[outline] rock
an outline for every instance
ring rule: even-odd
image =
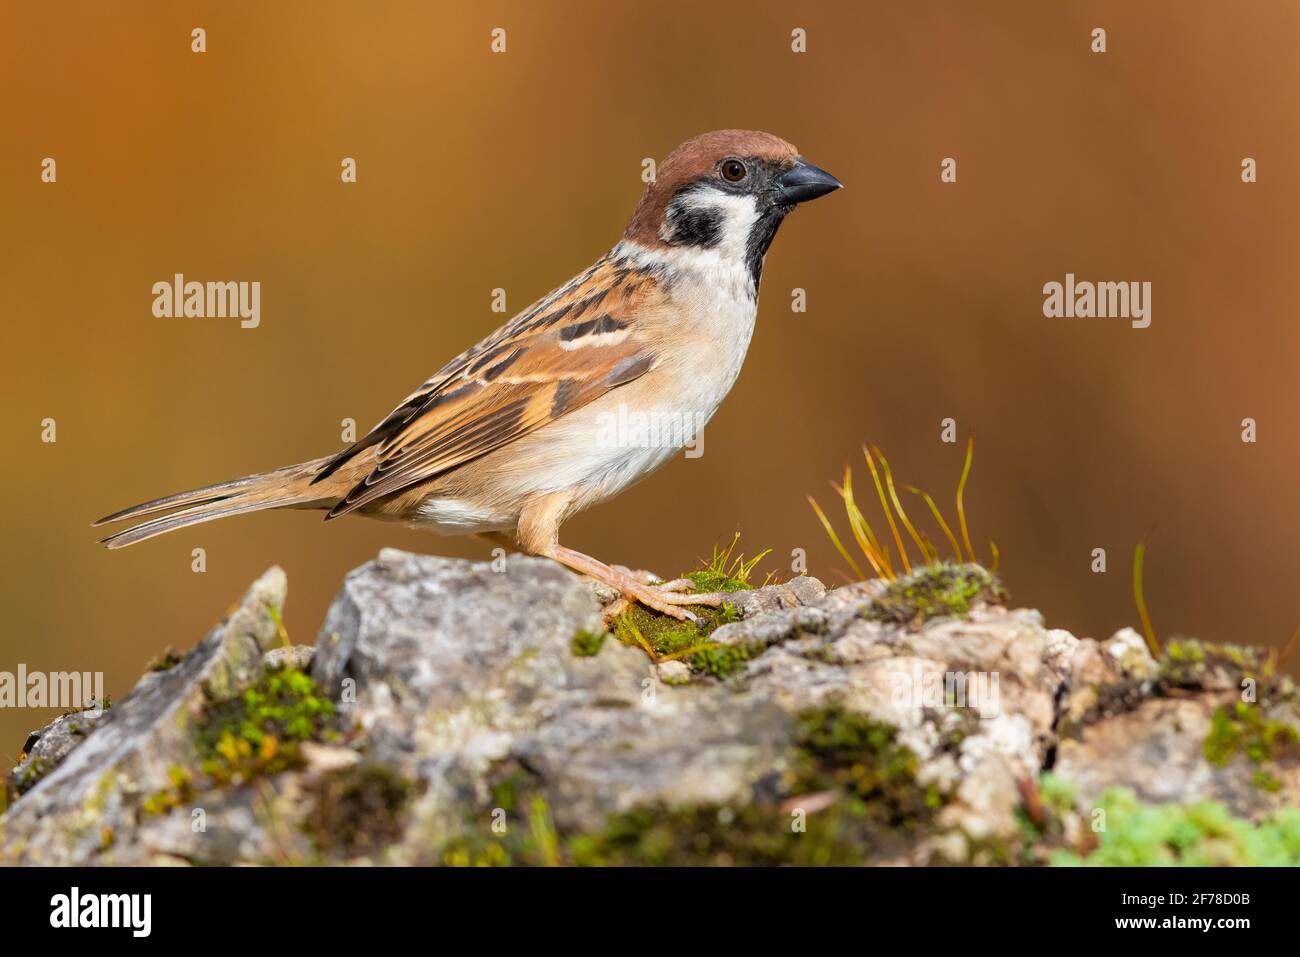
[[[735,619],[666,661],[604,632],[599,610],[608,597],[553,562],[521,556],[482,564],[386,550],[347,576],[313,647],[279,645],[285,576],[272,568],[228,618],[171,670],[147,674],[129,696],[98,718],[89,712],[60,718],[39,734],[18,773],[28,785],[0,822],[0,862],[69,864],[373,862],[390,864],[608,862],[661,863],[1012,863],[1045,852],[1026,843],[1026,823],[1056,813],[1076,845],[1089,837],[1080,815],[1110,787],[1128,787],[1148,802],[1223,800],[1236,814],[1259,819],[1300,797],[1300,762],[1287,731],[1297,721],[1294,686],[1270,677],[1249,650],[1180,645],[1158,663],[1131,629],[1100,643],[1046,627],[1038,611],[1002,608],[995,588],[950,614],[942,601],[902,602],[887,582],[864,582],[829,591],[810,577],[731,595]],[[247,740],[216,737],[220,716],[251,688],[304,715],[297,739],[284,726]],[[1048,807],[1036,789],[1048,769],[1077,791],[1077,808]],[[1245,674],[1259,675],[1259,711],[1232,712]],[[933,577],[951,584],[972,571],[963,565]]]
[[[1123,787],[1133,791],[1140,799],[1152,803],[1188,803],[1204,800],[1219,800],[1239,816],[1258,819],[1282,807],[1300,805],[1300,754],[1281,755],[1282,760],[1268,762],[1268,770],[1245,754],[1232,755],[1222,768],[1211,763],[1205,752],[1215,712],[1236,702],[1235,695],[1211,694],[1190,699],[1148,699],[1134,710],[1084,727],[1078,738],[1061,741],[1055,772],[1074,785],[1082,801],[1091,806],[1107,788]],[[1288,706],[1283,720],[1291,727],[1300,727],[1300,712]],[[1269,774],[1268,786],[1261,786],[1260,773]]]
[[[169,767],[193,764],[193,745],[186,726],[206,697],[227,694],[248,684],[261,670],[263,653],[279,635],[275,618],[284,604],[287,584],[282,569],[272,568],[253,584],[237,608],[174,668],[146,674],[127,697],[105,712],[86,736],[0,819],[0,861],[25,864],[138,863],[149,859],[149,852],[136,842],[119,843],[116,837],[133,833],[139,806],[146,796],[167,786]]]
[[[672,685],[687,684],[691,679],[691,673],[687,664],[679,660],[670,660],[659,663],[656,667],[660,680],[666,684]]]
[[[800,576],[788,582],[765,586],[754,590],[734,593],[731,601],[745,619],[762,613],[780,611],[815,604],[825,596],[826,588],[819,580],[807,576]]]
[[[313,646],[301,645],[292,645],[272,648],[263,655],[262,664],[265,669],[283,668],[287,667],[302,670],[310,669],[315,650]]]

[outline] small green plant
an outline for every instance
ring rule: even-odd
[[[936,617],[966,615],[977,601],[1001,603],[1006,599],[1006,592],[996,577],[981,567],[973,564],[958,565],[946,564],[929,564],[890,582],[880,594],[873,598],[865,613],[866,617],[885,622],[918,624]]]
[[[1050,855],[1052,866],[1300,866],[1300,808],[1286,808],[1257,824],[1233,816],[1221,802],[1145,805],[1128,789],[1110,789],[1101,795],[1097,806],[1104,812],[1105,828],[1097,833],[1097,847],[1088,854],[1060,848]]]
[[[195,797],[193,774],[185,767],[173,766],[168,769],[168,786],[151,795],[144,803],[142,807],[145,814],[154,815],[163,815],[180,806],[190,803]]]
[[[855,543],[877,577],[890,581],[912,574],[914,567],[899,527],[904,529],[921,557],[917,567],[941,564],[940,552],[923,530],[911,520],[898,493],[888,461],[877,447],[868,443],[863,452],[895,550],[883,536],[878,536],[856,499],[851,468],[846,465],[842,484],[831,484],[844,505],[849,529]],[[914,486],[904,485],[903,490],[918,497],[924,502],[951,549],[956,563],[979,564],[971,542],[964,503],[964,494],[973,458],[973,439],[968,441],[966,455],[956,494],[956,512],[961,541],[957,537],[941,510],[929,494]],[[808,501],[834,547],[858,579],[866,577],[860,565],[846,547],[816,499],[809,495]],[[995,573],[1001,560],[996,545],[990,540],[991,571]]]
[[[12,785],[15,796],[21,796],[29,791],[54,769],[55,763],[44,757],[33,757],[12,774]]]
[[[618,641],[639,648],[655,663],[682,660],[696,673],[725,678],[740,670],[748,659],[763,649],[747,645],[727,645],[714,641],[710,636],[719,626],[740,620],[740,614],[733,604],[725,602],[719,606],[692,606],[695,621],[680,621],[636,604],[610,622],[612,635]],[[751,580],[757,565],[771,550],[765,550],[748,559],[736,551],[739,539],[738,533],[726,547],[715,547],[711,558],[698,569],[681,576],[691,581],[694,591],[732,593],[760,587]],[[772,578],[769,573],[762,583],[767,585]]]
[[[606,632],[594,632],[584,629],[579,629],[574,635],[571,641],[571,650],[574,655],[580,657],[593,657],[599,654],[607,636]]]
[[[1146,547],[1151,531],[1148,531],[1139,541],[1135,547],[1133,563],[1133,586],[1134,598],[1146,641],[1153,657],[1159,658],[1162,654],[1160,643],[1155,633],[1145,601],[1143,585],[1143,570]]]
[[[1215,766],[1225,766],[1238,754],[1244,754],[1252,763],[1260,764],[1275,759],[1285,750],[1300,744],[1300,734],[1294,726],[1285,722],[1266,719],[1258,707],[1242,702],[1237,702],[1231,707],[1224,705],[1217,708],[1211,720],[1211,728],[1204,743],[1204,753],[1208,761]]]
[[[273,774],[301,765],[299,744],[325,735],[334,711],[333,703],[321,696],[317,683],[308,675],[293,667],[268,670],[256,684],[236,697],[206,705],[197,733],[200,769],[218,785],[242,783],[254,777]]]
[[[917,757],[898,741],[895,728],[834,705],[798,714],[790,771],[779,782],[785,796],[737,805],[709,802],[673,807],[658,801],[613,814],[594,830],[570,831],[558,828],[543,797],[538,793],[536,777],[509,761],[493,769],[487,807],[504,811],[512,823],[498,832],[479,816],[467,821],[464,831],[434,852],[441,863],[456,866],[544,866],[558,864],[594,866],[858,865],[902,852],[930,827],[946,796],[936,788],[916,781]]]
[[[750,578],[759,562],[770,553],[772,549],[767,549],[748,559],[742,554],[735,554],[740,537],[739,531],[725,548],[714,547],[712,556],[700,569],[686,573],[683,577],[690,580],[696,592],[734,592],[748,590],[759,587],[751,583]],[[767,585],[773,579],[773,573],[769,573],[761,585]]]

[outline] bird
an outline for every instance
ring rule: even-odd
[[[732,129],[705,133],[680,144],[657,166],[620,240],[593,264],[519,313],[430,376],[363,437],[331,455],[134,505],[93,522],[93,527],[143,519],[100,540],[115,549],[204,522],[261,510],[284,508],[324,510],[326,521],[352,514],[396,521],[445,534],[475,534],[531,555],[549,558],[614,590],[606,616],[626,610],[632,602],[680,620],[698,620],[688,606],[721,605],[722,594],[690,592],[684,579],[668,582],[601,561],[559,543],[559,528],[568,518],[625,490],[689,446],[735,384],[755,327],[760,280],[766,255],[781,223],[797,206],[842,188],[838,179],[804,159],[793,145],[770,133]]]

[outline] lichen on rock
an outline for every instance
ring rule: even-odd
[[[828,591],[811,577],[751,588],[733,558],[721,566],[729,602],[685,625],[637,608],[607,630],[597,589],[550,561],[513,555],[502,566],[387,551],[348,575],[313,647],[288,646],[280,619],[287,586],[276,568],[259,580],[225,621],[187,655],[172,655],[108,712],[63,717],[36,735],[11,782],[11,806],[0,819],[0,859],[6,863],[123,864],[187,863],[605,864],[1122,863],[1121,844],[1145,839],[1141,860],[1271,862],[1260,841],[1292,841],[1300,789],[1295,686],[1255,650],[1172,642],[1159,662],[1131,629],[1099,642],[1047,627],[1037,611],[1005,607],[1000,584],[978,566],[926,566],[895,582],[862,582]],[[1097,809],[1110,818],[1105,835],[1090,826]]]

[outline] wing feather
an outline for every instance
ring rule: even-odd
[[[438,476],[501,447],[647,372],[656,361],[653,346],[637,337],[637,317],[664,305],[664,291],[653,275],[634,269],[623,258],[607,257],[577,279],[544,298],[482,342],[462,354],[420,386],[366,436],[340,454],[321,471],[322,478],[366,448],[376,447],[374,467],[326,516],[331,519]]]

